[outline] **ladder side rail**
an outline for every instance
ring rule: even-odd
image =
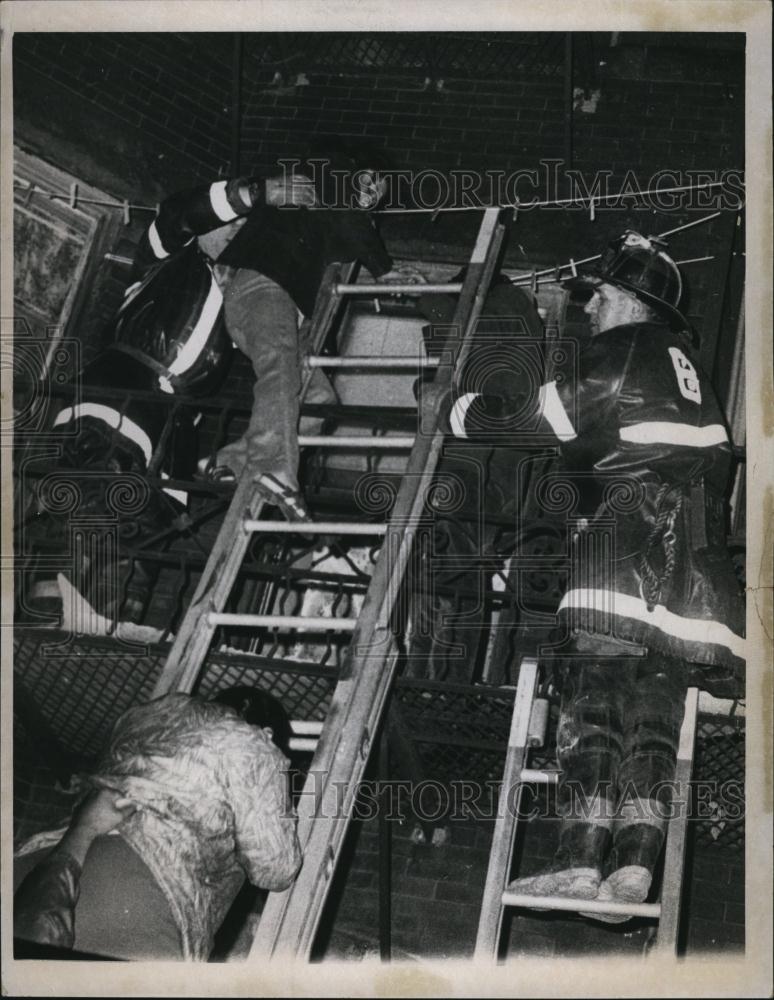
[[[268,895],[249,957],[252,962],[293,955],[308,959],[370,749],[386,703],[398,659],[398,646],[390,630],[392,611],[411,552],[414,533],[424,510],[424,484],[437,466],[445,435],[438,425],[441,405],[451,386],[450,370],[436,375],[437,392],[424,395],[422,406],[428,421],[427,433],[418,435],[397,497],[381,556],[378,561],[358,621],[298,807],[298,833],[305,860],[296,882],[286,891]],[[462,349],[479,318],[505,230],[497,222],[500,210],[488,209],[485,213],[453,322],[466,334],[454,347]]]
[[[258,492],[249,473],[246,469],[238,484],[193,596],[173,642],[161,673],[153,689],[152,699],[173,691],[191,692],[196,684],[201,666],[208,653],[214,630],[209,620],[209,613],[222,610],[229,595],[250,541],[250,535],[241,528],[244,517],[259,519],[263,506],[263,497]]]
[[[680,811],[668,820],[668,826],[662,882],[660,918],[654,950],[662,954],[677,955],[679,924],[691,793],[690,784],[692,775],[698,710],[698,687],[689,687],[686,693],[684,718],[680,733],[675,776],[675,789],[672,806]]]
[[[210,612],[221,612],[229,596],[250,542],[250,534],[242,529],[244,518],[258,520],[264,505],[263,496],[252,481],[252,470],[246,468],[237,485],[231,502],[195,591],[153,690],[152,699],[173,691],[191,692],[196,685],[201,667],[208,653],[215,629],[208,617]],[[326,292],[319,296],[313,313],[310,340],[315,351],[320,349],[334,320],[341,301],[334,291],[335,284],[343,270],[335,264],[327,269],[322,287]],[[301,399],[305,395],[312,376],[311,368],[302,372]],[[348,278],[355,272],[355,263],[346,266],[343,273]]]
[[[502,899],[513,853],[518,823],[518,813],[528,745],[529,722],[537,684],[538,670],[537,659],[525,658],[521,662],[513,710],[506,758],[480,914],[474,957],[490,963],[497,960],[504,912]]]

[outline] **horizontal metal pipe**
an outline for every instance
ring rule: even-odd
[[[252,519],[246,519],[243,523],[244,529],[249,532],[261,532],[313,534],[362,535],[368,536],[386,534],[387,525],[383,523],[364,523],[329,521],[331,522],[293,522]]]
[[[264,627],[278,627],[301,630],[324,631],[354,631],[357,624],[357,618],[331,618],[296,616],[242,614],[238,613],[222,613],[210,612],[207,617],[210,626],[224,625]]]
[[[399,284],[336,284],[335,290],[338,295],[354,295],[359,294],[368,295],[391,294],[451,294],[460,293],[463,284],[451,282],[443,284],[415,284],[411,283]]]
[[[520,777],[522,782],[526,783],[547,784],[556,784],[558,781],[559,770],[544,770],[522,769]]]
[[[516,906],[534,909],[552,909],[573,912],[590,912],[606,914],[622,914],[633,916],[659,918],[661,910],[660,904],[613,902],[554,896],[534,896],[521,893],[505,891],[502,897],[503,904],[507,906]]]
[[[346,448],[350,447],[386,450],[394,450],[411,449],[414,444],[415,438],[411,436],[373,437],[368,435],[356,436],[327,436],[299,435],[299,446],[304,447],[315,447]]]
[[[430,358],[426,359],[419,356],[309,356],[307,360],[311,368],[410,368],[437,367],[439,363],[438,359]]]

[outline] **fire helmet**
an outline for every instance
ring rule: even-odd
[[[657,237],[645,237],[632,230],[626,230],[622,235],[610,243],[598,262],[586,272],[563,282],[563,287],[573,290],[592,289],[603,283],[608,283],[628,291],[663,315],[671,325],[683,330],[690,330],[690,324],[677,307],[682,296],[683,286],[681,274],[675,262],[664,250],[666,243]]]

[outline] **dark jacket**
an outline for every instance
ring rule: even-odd
[[[450,415],[450,430],[460,438],[509,437],[516,442],[560,443],[560,469],[533,487],[545,491],[545,503],[564,503],[568,523],[574,521],[570,582],[558,610],[564,627],[638,642],[693,663],[723,668],[706,672],[710,680],[742,675],[744,666],[743,611],[737,581],[725,546],[722,496],[729,473],[731,450],[722,414],[708,380],[681,336],[656,323],[621,326],[596,336],[548,382],[510,379],[509,385],[481,392],[462,383]]]
[[[319,208],[274,207],[259,204],[249,209],[236,194],[239,179],[201,186],[172,196],[162,203],[159,214],[142,239],[137,256],[138,267],[142,268],[175,254],[195,238],[242,218],[243,222],[217,260],[219,264],[258,271],[275,281],[287,291],[304,315],[311,316],[324,271],[329,263],[359,260],[376,278],[390,270],[393,263],[376,231],[372,218],[367,213],[347,208]]]
[[[275,281],[288,292],[305,316],[311,316],[324,271],[329,263],[358,260],[377,278],[391,269],[392,261],[377,233],[372,219],[365,213],[347,209],[281,209],[259,205],[249,213],[246,221],[218,259],[218,263],[257,271]]]

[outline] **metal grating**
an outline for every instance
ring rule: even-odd
[[[120,714],[133,704],[149,699],[167,654],[166,646],[151,648],[141,656],[113,640],[89,638],[69,639],[56,631],[18,630],[15,639],[14,671],[53,737],[64,750],[83,758],[85,767],[97,758]],[[228,654],[211,654],[198,689],[205,697],[224,687],[241,684],[256,685],[276,696],[292,719],[323,720],[335,682],[336,670],[279,659],[275,668],[267,658]],[[40,748],[38,734],[27,729],[20,718],[14,717],[14,836],[17,843],[34,833],[60,824],[68,817],[73,800]]]
[[[251,35],[245,35],[247,52],[263,68],[284,71],[336,70],[344,72],[379,71],[385,73],[503,80],[519,78],[526,75],[556,77],[565,71],[565,34],[560,32],[424,32],[410,33],[380,32],[376,33],[300,32]]]
[[[151,648],[146,656],[133,655],[113,640],[82,638],[56,648],[53,643],[66,637],[52,631],[18,630],[15,642],[15,671],[53,735],[67,751],[94,759],[102,748],[117,717],[132,704],[148,698],[166,656],[166,647]],[[405,733],[412,739],[423,768],[423,777],[447,784],[463,781],[496,783],[501,778],[514,694],[513,688],[494,688],[402,679],[394,693]],[[694,776],[694,821],[690,826],[699,845],[743,850],[744,836],[743,811],[745,751],[743,718],[703,715],[699,719]],[[211,654],[199,688],[205,697],[222,687],[244,683],[257,685],[278,697],[292,719],[324,719],[337,671],[316,664],[238,654]],[[41,754],[34,735],[15,725],[15,829],[20,837],[53,824],[69,809],[70,800]],[[531,766],[553,767],[555,707],[546,747],[532,753]]]
[[[451,785],[462,780],[484,784],[499,780],[502,775],[514,693],[500,688],[493,692],[459,686],[405,681],[399,684],[396,694],[406,729],[412,736],[424,769],[424,776]],[[691,832],[698,846],[717,846],[742,852],[744,845],[744,818],[745,732],[743,718],[701,715],[698,722],[694,770]],[[546,746],[531,753],[530,767],[555,767],[555,732],[557,709],[553,705]]]
[[[695,833],[698,845],[710,846],[715,844],[743,852],[744,848],[744,784],[746,753],[744,719],[733,717],[701,716],[699,720],[694,771],[694,796],[693,809],[696,816]]]
[[[106,742],[112,727],[120,714],[133,704],[149,699],[167,654],[167,647],[150,647],[143,656],[116,641],[90,638],[73,639],[65,643],[61,633],[18,630],[15,640],[15,671],[53,734],[68,750],[86,757],[96,757]],[[214,653],[210,656],[198,689],[205,697],[224,687],[240,684],[254,684],[276,695],[292,719],[323,719],[335,679],[335,672],[312,664],[295,664],[291,661],[278,660],[275,668],[267,658]],[[62,645],[52,645],[57,637]]]

